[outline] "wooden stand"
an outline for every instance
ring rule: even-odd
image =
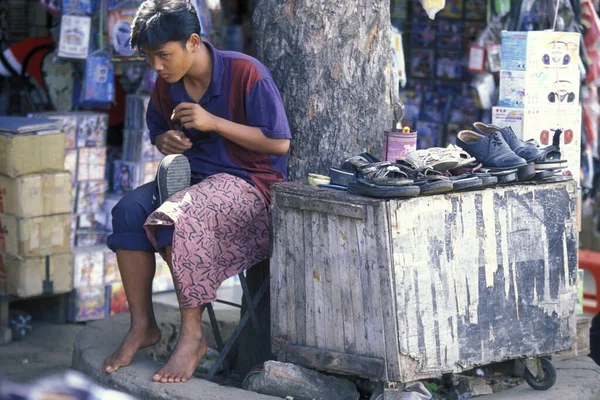
[[[533,358],[570,349],[575,343],[577,290],[576,285],[578,234],[576,217],[577,183],[569,181],[560,183],[515,185],[401,200],[382,200],[296,183],[274,184],[272,210],[273,250],[271,261],[271,289],[272,347],[277,359],[331,372],[356,375],[388,382],[410,382],[508,359]]]

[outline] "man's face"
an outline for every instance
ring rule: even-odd
[[[183,48],[180,42],[170,42],[155,50],[150,50],[142,49],[150,66],[169,83],[174,83],[180,80],[189,70],[192,64],[192,52]],[[186,47],[190,47],[188,42]]]

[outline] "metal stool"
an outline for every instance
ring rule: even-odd
[[[269,287],[269,279],[264,280],[253,298],[252,297],[244,273],[238,274],[241,285],[244,298],[247,304],[247,309],[229,338],[224,345],[214,310],[211,302],[206,306],[209,316],[211,325],[219,351],[219,355],[206,376],[206,379],[213,380],[221,365],[227,377],[230,373],[228,366],[223,362],[232,348],[249,319],[251,319],[254,328],[259,332],[261,331],[256,314],[255,309],[266,293]],[[217,299],[214,301],[242,309],[242,304],[233,303],[223,300]]]

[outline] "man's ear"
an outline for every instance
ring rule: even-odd
[[[194,33],[192,34],[191,34],[187,42],[187,43],[189,47],[192,52],[197,52],[199,49],[202,42],[199,36],[195,33]]]

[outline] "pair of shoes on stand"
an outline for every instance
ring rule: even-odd
[[[527,181],[539,177],[539,172],[543,170],[553,170],[563,168],[566,164],[566,160],[560,160],[560,149],[556,146],[549,146],[542,150],[534,140],[524,141],[518,138],[510,127],[502,128],[480,122],[475,122],[472,130],[463,130],[457,134],[457,145],[464,149],[476,158],[478,162],[482,163],[484,169],[492,174],[497,175],[500,183],[515,181]]]
[[[156,185],[156,189],[153,199],[156,209],[169,198],[174,194],[190,186],[191,180],[191,169],[189,161],[184,155],[178,154],[166,155],[161,161],[158,167],[155,179]]]

